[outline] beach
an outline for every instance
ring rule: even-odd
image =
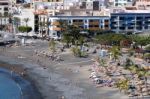
[[[5,75],[7,80],[8,78],[8,81],[10,76],[10,81],[9,84],[11,84],[11,79],[13,82],[14,80],[16,87],[17,85],[20,90],[21,95],[23,98],[24,99],[43,99],[41,95],[38,91],[34,84],[31,80],[27,74],[27,73],[23,67],[19,65],[15,65],[0,61],[0,65],[1,77],[5,77]],[[2,99],[5,99],[6,97],[3,97],[3,96],[4,95],[0,96],[4,98]],[[6,94],[1,91],[2,93],[0,94],[4,94]],[[15,90],[13,89],[9,89],[13,91]],[[14,97],[8,96],[12,98]],[[6,84],[8,83],[7,81]],[[13,96],[16,97],[18,96]],[[19,98],[14,98],[17,99]],[[4,85],[3,87],[5,87]],[[11,88],[11,85],[10,86]]]
[[[35,55],[34,51],[40,49],[47,48],[47,43],[43,43],[32,46],[24,46],[5,48],[0,48],[0,60],[7,63],[20,66],[24,69],[26,70],[26,74],[29,76],[30,80],[35,86],[37,89],[42,95],[43,99],[64,99],[62,98],[69,99],[115,99],[119,97],[121,99],[127,99],[129,98],[122,93],[119,93],[119,90],[114,88],[115,89],[109,88],[96,88],[96,86],[91,82],[89,78],[90,73],[89,71],[91,63],[92,65],[91,57],[87,58],[83,58],[79,59],[67,54],[66,56],[64,53],[63,57],[64,61],[60,62],[55,62],[48,59],[44,57]]]

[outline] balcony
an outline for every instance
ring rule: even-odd
[[[99,25],[99,22],[95,21],[97,22],[89,22],[89,25]]]
[[[73,25],[84,25],[84,23],[82,22],[73,22]]]
[[[60,25],[60,23],[56,21],[51,24],[53,25]]]
[[[108,27],[104,27],[104,30],[110,30],[110,28]]]
[[[109,22],[104,22],[105,25],[109,25]]]
[[[98,27],[90,27],[89,30],[100,30],[100,28]]]
[[[54,27],[53,30],[56,31],[60,31],[62,29],[58,27]]]

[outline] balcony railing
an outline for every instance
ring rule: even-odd
[[[74,25],[83,25],[85,23],[81,22],[73,22]]]
[[[52,25],[60,25],[60,23],[58,22],[53,22]]]
[[[89,22],[90,25],[99,25],[99,22]]]
[[[104,22],[105,25],[109,25],[109,22]]]
[[[90,27],[89,30],[100,30],[100,28],[98,27]]]
[[[53,30],[56,31],[60,31],[62,29],[58,27],[54,27]]]

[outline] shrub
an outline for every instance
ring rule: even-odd
[[[87,53],[82,51],[76,46],[77,47],[73,47],[71,50],[74,56],[81,57],[87,57],[88,56]]]
[[[145,60],[146,59],[150,59],[150,53],[148,53],[144,55]]]
[[[20,32],[27,32],[27,33],[31,31],[32,31],[32,27],[25,26],[21,26],[18,28]]]

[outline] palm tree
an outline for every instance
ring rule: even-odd
[[[144,77],[146,87],[147,85],[147,78],[149,75],[149,71],[143,68],[141,69],[137,72],[139,76],[140,77]]]
[[[64,34],[63,36],[63,40],[61,41],[65,42],[67,47],[69,47],[70,42],[71,44],[72,39],[73,38],[69,36]]]
[[[140,36],[132,36],[132,39],[136,44],[141,46],[141,48],[146,45],[148,44],[148,37]]]
[[[28,18],[24,18],[23,20],[25,23],[27,28],[28,25],[28,22],[31,20]]]
[[[137,73],[138,69],[135,65],[133,65],[127,68],[132,72],[130,73],[134,73],[133,74]]]
[[[50,40],[49,44],[50,52],[51,50],[53,54],[56,50],[56,43],[52,38],[51,41]]]
[[[99,57],[99,62],[100,66],[104,67],[104,68],[106,72],[107,75],[108,72],[106,64],[106,61],[104,59],[100,59]]]
[[[62,34],[63,32],[64,31],[65,31],[68,24],[67,23],[67,22],[61,19],[58,20],[60,31]]]
[[[119,47],[118,46],[114,46],[110,49],[111,55],[112,53],[112,58],[116,60],[115,61],[118,59],[120,58],[118,57],[122,55]]]
[[[122,89],[125,93],[126,94],[129,88],[129,80],[127,79],[121,79],[123,80],[119,80],[116,84],[120,91],[121,93]]]

